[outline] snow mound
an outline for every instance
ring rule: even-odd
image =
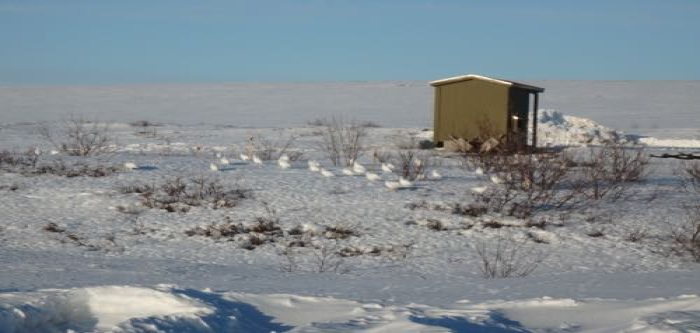
[[[44,290],[28,293],[17,292],[0,293],[0,333],[93,332],[147,333],[157,332],[286,332],[426,332],[430,331],[483,332],[573,331],[582,332],[695,332],[700,326],[700,298],[692,295],[644,300],[560,299],[546,297],[511,301],[494,301],[477,304],[462,300],[446,308],[419,304],[395,305],[368,303],[331,298],[280,294],[269,295],[226,292],[220,293],[172,287],[144,288],[125,286],[110,286],[65,290]]]
[[[563,114],[554,110],[539,110],[538,117],[537,141],[539,146],[570,146],[599,145],[608,142],[619,141],[624,142],[629,139],[624,133],[601,125],[590,119],[582,118]]]

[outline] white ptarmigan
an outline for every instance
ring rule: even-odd
[[[214,163],[210,163],[209,168],[212,171],[217,171],[219,170],[218,166]]]
[[[263,163],[263,162],[258,156],[254,154],[252,157],[252,160],[254,164],[262,165]]]
[[[400,177],[398,181],[401,187],[409,187],[413,185],[411,181],[408,180],[403,177]]]
[[[442,175],[436,170],[432,170],[430,176],[430,178],[434,180],[438,180],[442,178]]]
[[[402,187],[400,183],[397,181],[385,181],[384,184],[389,190],[393,191],[398,189]]]
[[[474,172],[479,175],[484,175],[484,172],[482,168],[481,167],[477,167],[475,171]]]
[[[285,161],[289,162],[290,160],[289,156],[286,154],[282,154],[278,159],[278,161]]]
[[[284,160],[278,160],[278,165],[279,165],[281,169],[285,169],[285,170],[290,168],[291,166],[289,162],[290,161]]]
[[[491,174],[490,179],[494,184],[503,184],[504,182],[504,180],[500,177],[496,175],[492,175]]]
[[[381,166],[381,170],[386,173],[392,173],[394,170],[394,165],[390,163],[382,163]]]
[[[479,187],[473,187],[472,186],[471,191],[475,193],[480,194],[484,193],[488,188],[488,186],[481,186]]]
[[[308,163],[308,167],[310,171],[315,172],[319,172],[320,170],[320,163],[314,160],[310,160],[306,163]]]
[[[225,165],[229,165],[230,163],[230,162],[227,158],[222,156],[219,160],[220,164]]]
[[[363,174],[366,172],[366,168],[357,162],[354,162],[353,165],[353,172],[357,173],[358,174]]]
[[[138,168],[138,165],[133,162],[127,162],[123,164],[126,169],[133,170]]]
[[[381,176],[377,174],[371,172],[367,172],[366,175],[365,175],[368,180],[373,182],[374,181],[381,180]]]
[[[242,161],[248,161],[250,160],[250,156],[244,153],[241,153],[239,156]]]

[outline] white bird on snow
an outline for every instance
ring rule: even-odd
[[[321,174],[325,177],[331,177],[335,176],[331,171],[321,168],[320,169]]]
[[[409,187],[413,185],[411,181],[408,180],[403,177],[400,177],[398,181],[402,188],[403,187]]]
[[[436,170],[432,170],[430,176],[431,179],[438,180],[442,178],[442,175]]]
[[[230,163],[230,162],[227,158],[222,156],[221,158],[220,156],[219,162],[223,165],[229,165]]]
[[[278,160],[278,165],[283,169],[289,169],[291,166],[288,160]]]
[[[320,163],[314,160],[310,160],[306,163],[308,163],[308,167],[310,171],[315,172],[321,171],[320,170]]]
[[[370,181],[374,181],[381,180],[381,176],[377,174],[371,172],[367,172],[366,174],[366,178]]]
[[[241,160],[245,161],[249,161],[250,160],[250,156],[244,153],[241,153],[239,156]]]
[[[354,162],[353,165],[353,170],[355,173],[362,174],[366,172],[366,168],[357,162]]]
[[[218,152],[215,154],[216,158],[221,158],[222,156],[221,152]]]
[[[263,162],[258,156],[254,154],[252,157],[252,160],[254,164],[262,165],[263,163]]]
[[[400,183],[397,181],[385,181],[384,184],[389,190],[393,191],[398,189],[402,187]]]
[[[382,163],[381,166],[381,170],[386,173],[392,173],[394,170],[394,165],[390,163]]]
[[[504,180],[498,176],[496,175],[492,175],[491,174],[490,179],[494,184],[503,184],[504,182]]]
[[[345,168],[343,168],[342,171],[343,174],[349,176],[354,176],[355,174],[351,168],[347,167]]]
[[[289,162],[290,160],[289,156],[286,154],[282,154],[278,159],[278,161],[285,161]]]
[[[472,186],[471,191],[478,194],[484,193],[488,188],[488,186],[482,186],[478,187],[473,187]]]
[[[484,173],[483,169],[481,167],[477,167],[477,168],[474,172],[479,175],[483,175]]]
[[[138,168],[138,166],[133,162],[127,162],[123,164],[126,169],[133,170]]]
[[[212,171],[217,171],[219,170],[218,166],[214,163],[210,163],[209,168]]]

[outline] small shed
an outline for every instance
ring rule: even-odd
[[[512,81],[497,79],[476,75],[465,75],[429,82],[435,89],[434,130],[434,142],[439,146],[451,138],[462,138],[468,140],[490,136],[505,138],[508,144],[521,149],[528,146],[527,129],[530,123],[532,127],[532,138],[530,146],[536,147],[536,130],[538,99],[538,94],[544,92],[544,88],[537,87]],[[528,119],[531,111],[533,115],[533,120]]]

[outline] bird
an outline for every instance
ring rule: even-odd
[[[250,160],[250,156],[244,153],[241,153],[239,156],[241,160],[246,161]]]
[[[217,171],[219,170],[218,166],[214,163],[210,163],[209,168],[212,171]]]
[[[317,161],[313,160],[310,160],[306,163],[308,163],[309,170],[313,172],[317,172],[320,171],[320,165]]]
[[[138,166],[133,162],[127,162],[123,164],[126,169],[133,170],[138,168]]]
[[[230,163],[230,162],[227,158],[222,156],[221,158],[220,156],[219,162],[223,165],[229,165]]]
[[[289,162],[290,161],[284,160],[278,160],[278,165],[283,169],[289,169],[291,166]]]
[[[357,162],[353,162],[353,170],[355,173],[362,174],[366,172],[366,168]]]
[[[222,158],[222,156],[221,152],[218,152],[215,154],[216,158]]]
[[[380,180],[381,178],[381,176],[375,173],[369,172],[366,173],[366,177],[369,181],[373,181]]]
[[[335,176],[332,172],[322,168],[320,168],[320,170],[321,174],[325,177],[331,177]]]
[[[353,170],[351,168],[347,167],[345,168],[343,168],[342,171],[343,174],[349,176],[354,176],[355,174]]]
[[[411,181],[408,180],[403,177],[400,177],[398,181],[401,187],[409,187],[413,185]]]
[[[256,164],[260,165],[264,163],[263,162],[257,155],[253,154],[252,159],[253,163]]]
[[[479,175],[483,175],[484,173],[483,169],[481,167],[477,167],[475,171],[474,172]]]
[[[394,169],[394,168],[393,164],[389,163],[382,163],[381,166],[381,170],[386,173],[392,173]]]
[[[498,176],[496,175],[492,175],[491,174],[490,179],[494,184],[503,184],[504,182],[504,180]]]
[[[430,178],[437,180],[441,179],[442,177],[442,175],[436,170],[432,170],[430,176]]]
[[[278,161],[285,161],[289,162],[290,160],[289,156],[287,154],[283,154],[279,157]]]
[[[55,155],[59,154],[59,151],[55,150],[51,150],[50,153],[51,155]]]
[[[401,188],[401,184],[397,181],[385,181],[384,184],[388,189],[393,191],[398,189]]]
[[[473,187],[472,186],[471,191],[478,194],[484,193],[488,188],[488,186],[482,186],[478,187]]]

